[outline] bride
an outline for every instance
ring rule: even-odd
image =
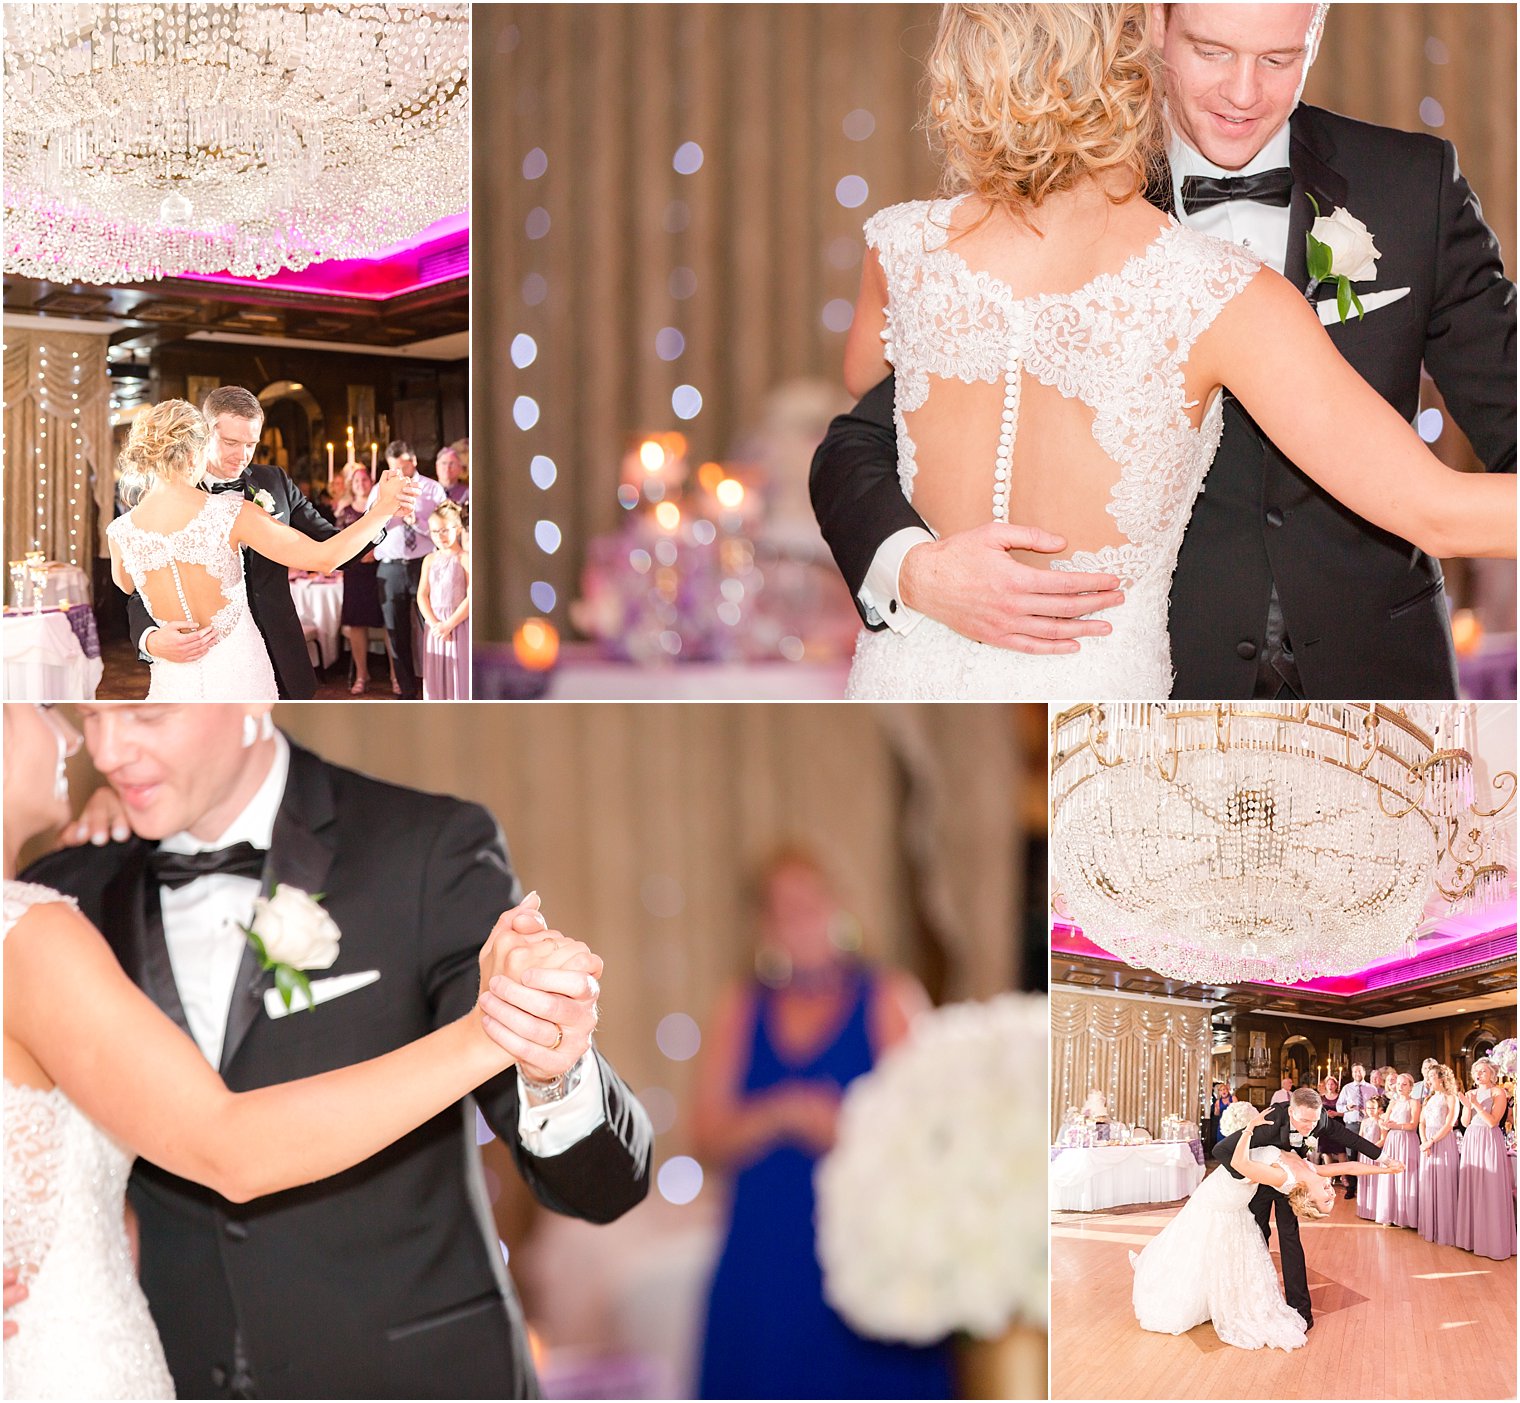
[[[273,700],[278,688],[265,644],[249,610],[240,550],[244,547],[289,567],[329,572],[362,551],[396,512],[406,510],[417,489],[401,477],[383,474],[370,510],[326,541],[314,541],[273,518],[258,505],[237,494],[208,494],[200,489],[210,434],[202,412],[183,400],[167,400],[137,415],[120,459],[125,492],[137,496],[134,507],[107,527],[113,580],[126,594],[140,593],[155,622],[209,625],[217,639],[208,652],[194,662],[153,661],[148,700]]]
[[[1263,1235],[1248,1206],[1261,1184],[1285,1194],[1298,1218],[1320,1218],[1330,1213],[1335,1196],[1329,1173],[1397,1173],[1392,1161],[1311,1166],[1296,1155],[1273,1146],[1250,1149],[1251,1131],[1267,1117],[1244,1101],[1230,1105],[1220,1125],[1224,1136],[1241,1131],[1230,1163],[1241,1179],[1219,1167],[1197,1187],[1174,1219],[1138,1254],[1129,1254],[1134,1270],[1132,1301],[1141,1329],[1179,1335],[1208,1320],[1222,1342],[1243,1349],[1270,1347],[1292,1350],[1304,1344],[1308,1328],[1303,1317],[1286,1302]]]
[[[6,1321],[19,1327],[4,1350],[4,1392],[18,1398],[171,1398],[174,1388],[136,1274],[124,1216],[127,1175],[137,1154],[238,1202],[315,1181],[355,1165],[416,1128],[515,1062],[488,1036],[476,1011],[400,1049],[346,1069],[241,1094],[229,1091],[192,1040],[130,982],[98,931],[57,891],[12,880],[21,847],[69,818],[64,762],[79,740],[60,716],[28,704],[6,704],[4,718],[4,1039],[4,1261],[28,1292]],[[502,916],[480,952],[481,990],[492,975],[535,965],[592,971],[595,959],[584,946],[547,929],[532,899]]]
[[[929,60],[929,128],[943,149],[950,198],[887,207],[866,222],[868,254],[845,356],[845,384],[860,397],[892,369],[901,490],[940,537],[995,521],[1035,522],[1074,545],[1052,568],[1118,576],[1125,602],[1103,613],[1113,629],[1071,653],[1028,655],[977,643],[925,616],[910,633],[862,632],[847,689],[853,698],[1164,698],[1173,690],[1167,603],[1182,536],[1220,440],[1224,389],[1234,394],[1270,440],[1353,512],[1438,556],[1516,554],[1515,480],[1451,472],[1432,456],[1407,423],[1342,360],[1302,293],[1239,246],[1187,229],[1143,199],[1146,174],[1163,149],[1162,94],[1142,4],[947,4]]]

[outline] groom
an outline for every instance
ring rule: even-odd
[[[1342,1150],[1354,1158],[1360,1154],[1378,1160],[1382,1150],[1326,1116],[1320,1095],[1310,1087],[1296,1089],[1287,1102],[1274,1104],[1266,1111],[1266,1119],[1252,1134],[1251,1149],[1273,1146],[1307,1158],[1313,1150]],[[1298,1221],[1284,1193],[1263,1184],[1251,1198],[1251,1210],[1266,1240],[1270,1241],[1270,1219],[1275,1210],[1285,1298],[1303,1317],[1308,1327],[1314,1324]],[[1218,1141],[1213,1156],[1234,1178],[1244,1178],[1230,1164],[1241,1130]]]
[[[463,1015],[476,1003],[479,948],[499,915],[522,898],[498,828],[476,805],[395,787],[335,766],[292,744],[271,725],[268,705],[81,706],[86,744],[134,830],[128,842],[65,849],[36,864],[29,876],[76,896],[136,983],[193,1038],[232,1090],[244,1091],[370,1059]],[[536,1397],[538,1391],[520,1309],[503,1264],[476,1148],[475,1111],[466,1100],[349,1172],[240,1205],[140,1160],[129,1189],[141,1230],[141,1278],[180,1397]],[[473,1099],[539,1200],[552,1210],[599,1223],[617,1218],[645,1197],[652,1129],[639,1103],[591,1044],[597,986],[589,980],[582,996],[551,995],[559,1039],[529,1055],[492,1033],[519,1058],[518,1068],[478,1088]],[[342,934],[335,964],[312,974],[317,1006],[286,1014],[240,928],[251,921],[255,895],[277,883],[318,894]],[[520,1034],[537,1022],[506,1006],[499,1015]]]
[[[1308,288],[1306,241],[1316,199],[1324,216],[1340,208],[1367,225],[1381,255],[1374,281],[1356,284],[1368,313],[1342,325],[1333,317],[1334,284],[1315,290],[1329,334],[1344,357],[1408,420],[1417,413],[1422,363],[1489,471],[1515,470],[1516,302],[1498,247],[1448,142],[1362,123],[1297,102],[1314,53],[1325,7],[1283,4],[1153,5],[1153,31],[1166,66],[1170,166],[1146,194],[1189,226],[1243,244],[1300,288]],[[1455,697],[1457,678],[1440,562],[1349,513],[1284,457],[1230,397],[1221,445],[1183,541],[1170,596],[1176,698]],[[811,482],[814,512],[868,627],[907,631],[925,613],[971,638],[1027,652],[1069,651],[1072,640],[1107,631],[1100,611],[1118,602],[1115,578],[1034,569],[1011,559],[1008,549],[1061,550],[1064,544],[1034,524],[983,526],[935,540],[898,488],[890,376],[833,425],[814,459]]]
[[[268,500],[272,516],[318,542],[337,534],[338,528],[321,516],[302,491],[279,466],[251,463],[260,438],[264,410],[256,396],[239,386],[222,386],[208,393],[201,407],[210,432],[205,487],[212,493],[234,492],[254,501]],[[288,568],[248,550],[243,557],[250,612],[269,653],[281,699],[308,700],[316,694],[316,680],[301,625],[290,593]],[[129,599],[130,636],[137,641],[143,661],[189,662],[205,655],[216,639],[210,627],[179,624],[156,625],[139,593]]]

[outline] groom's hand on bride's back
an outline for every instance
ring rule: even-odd
[[[180,621],[158,624],[146,633],[143,643],[144,650],[155,660],[177,663],[197,661],[208,653],[216,641],[215,631],[208,626],[204,627],[188,622]]]
[[[1084,617],[1119,605],[1124,597],[1113,575],[1054,570],[1025,564],[1008,554],[1015,549],[1055,555],[1066,547],[1063,538],[1037,528],[994,522],[913,546],[903,558],[898,583],[902,603],[973,640],[1031,654],[1078,652],[1080,638],[1110,634],[1111,626],[1106,620]]]

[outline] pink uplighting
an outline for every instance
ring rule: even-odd
[[[1427,976],[1435,967],[1448,972],[1516,953],[1516,921],[1514,903],[1488,912],[1455,917],[1443,922],[1431,936],[1420,941],[1415,954],[1396,956],[1347,975],[1325,976],[1293,985],[1266,985],[1346,998]],[[1098,958],[1124,964],[1123,960],[1090,941],[1074,923],[1057,919],[1051,926],[1051,949],[1058,953]]]
[[[408,242],[387,248],[374,258],[331,260],[311,265],[300,271],[284,270],[268,278],[241,277],[230,274],[183,274],[187,280],[241,287],[274,287],[302,293],[374,300],[385,300],[469,275],[469,213],[465,212],[434,222]]]

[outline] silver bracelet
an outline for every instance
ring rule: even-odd
[[[545,1082],[541,1082],[530,1078],[519,1066],[518,1073],[524,1087],[542,1102],[549,1103],[561,1101],[577,1088],[582,1076],[582,1061],[578,1060],[574,1065],[565,1072]]]

